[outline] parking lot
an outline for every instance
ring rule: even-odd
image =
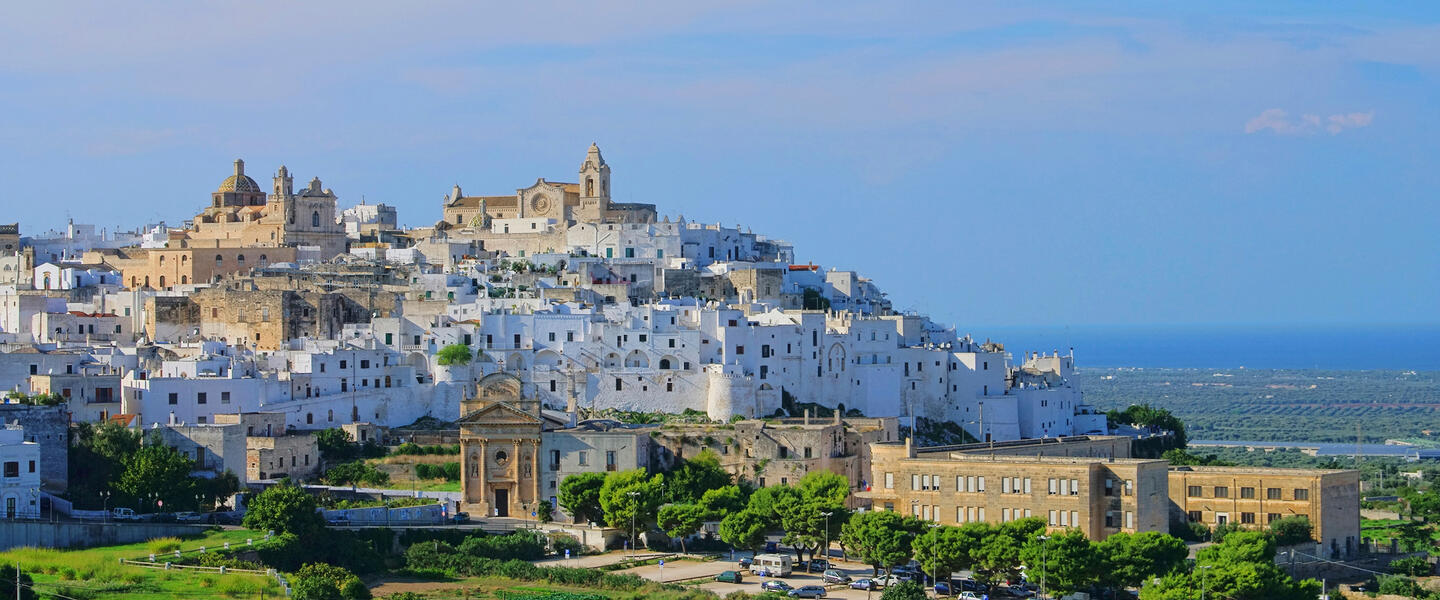
[[[723,596],[735,591],[745,591],[753,594],[760,592],[762,583],[777,578],[755,576],[732,560],[724,559],[710,562],[669,561],[663,569],[663,580],[669,582],[700,581],[697,586]],[[851,589],[848,585],[824,585],[820,573],[804,573],[797,569],[790,576],[778,578],[794,588],[809,585],[821,585],[827,587],[827,598],[856,599],[877,599],[883,591]],[[830,567],[854,579],[871,578],[872,570],[869,566],[858,563],[834,560]],[[662,571],[656,564],[622,571],[658,581],[662,580]],[[728,570],[739,571],[742,575],[742,584],[715,582],[714,577],[720,573]],[[1009,597],[992,594],[992,598]]]

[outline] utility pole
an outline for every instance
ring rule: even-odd
[[[1208,581],[1205,571],[1211,568],[1211,565],[1200,566],[1202,585],[1202,591],[1201,600],[1206,600],[1208,591],[1207,587]]]
[[[833,512],[822,512],[821,514],[825,519],[825,534],[823,555],[828,565],[830,542],[828,535],[829,518],[833,515]]]
[[[635,525],[636,517],[638,513],[638,491],[632,491],[627,494],[632,498],[632,514],[631,535],[630,548],[632,557],[634,556],[636,543]]]

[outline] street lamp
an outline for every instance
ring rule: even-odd
[[[638,491],[631,491],[627,493],[632,499],[632,513],[631,536],[630,545],[631,555],[633,558],[636,542],[636,536],[635,527],[636,517],[638,513]]]
[[[939,536],[938,531],[939,523],[932,523],[929,525],[932,535],[932,562],[930,574],[930,578],[932,581],[932,588],[938,584],[938,550]],[[935,589],[935,597],[939,598],[939,592]]]
[[[1206,600],[1207,592],[1207,580],[1205,570],[1212,568],[1211,564],[1198,567],[1201,571],[1202,591],[1201,600]]]
[[[109,522],[108,500],[111,496],[111,492],[107,490],[99,493],[102,498],[102,512],[104,513],[103,517],[106,522]]]
[[[828,565],[830,542],[828,535],[829,518],[833,515],[833,512],[822,512],[821,514],[825,519],[824,528],[825,526],[824,548],[823,555]]]
[[[1040,540],[1040,597],[1045,597],[1045,562],[1048,559],[1044,557],[1050,550],[1049,538],[1040,535],[1036,540]]]

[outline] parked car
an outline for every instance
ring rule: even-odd
[[[1012,596],[1020,598],[1028,598],[1034,596],[1035,592],[1023,585],[1013,584],[1007,587],[1006,591]]]
[[[822,573],[830,568],[829,560],[824,559],[817,559],[807,562],[807,572],[814,573]]]
[[[828,595],[824,587],[816,585],[807,585],[789,591],[788,596],[795,598],[824,598]]]
[[[850,584],[850,588],[855,589],[867,590],[876,589],[871,578],[862,578],[852,581]]]
[[[197,512],[189,511],[175,512],[175,518],[176,522],[185,523],[200,523],[203,519],[203,515]]]
[[[741,557],[738,562],[739,567],[747,569],[753,564],[752,558],[748,557]]]
[[[956,588],[961,591],[968,591],[980,593],[984,593],[988,591],[988,586],[972,579],[961,579],[956,582]]]
[[[828,569],[823,572],[822,579],[826,584],[839,583],[851,583],[852,579],[851,577],[833,569]]]
[[[350,520],[347,515],[342,515],[344,514],[333,517],[327,519],[327,524],[333,526],[347,526],[350,524]]]
[[[111,515],[114,520],[121,521],[134,521],[139,519],[132,508],[113,508]]]
[[[958,596],[959,600],[982,600],[981,596],[977,595],[975,592],[969,591],[962,591],[959,597]]]
[[[466,512],[456,512],[450,519],[452,523],[457,524],[464,524],[470,522],[470,515]]]
[[[732,583],[738,584],[742,582],[743,576],[739,571],[727,570],[715,576],[715,581],[719,582]]]
[[[889,586],[897,585],[906,580],[893,574],[885,574],[871,580],[875,589],[882,589]]]
[[[949,583],[945,582],[937,582],[934,586],[934,591],[937,595],[944,596],[950,596],[954,594],[954,591]]]
[[[762,590],[767,591],[771,591],[788,592],[794,588],[784,581],[771,579],[764,582],[761,586]]]

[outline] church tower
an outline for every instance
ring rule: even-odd
[[[293,178],[290,174],[286,166],[282,165],[278,170],[274,180],[274,188],[273,197],[277,199],[281,199],[289,197],[293,195]]]
[[[580,202],[582,213],[582,220],[596,222],[602,221],[608,211],[610,200],[610,168],[605,162],[597,145],[592,143],[587,152],[586,157],[579,170]]]

